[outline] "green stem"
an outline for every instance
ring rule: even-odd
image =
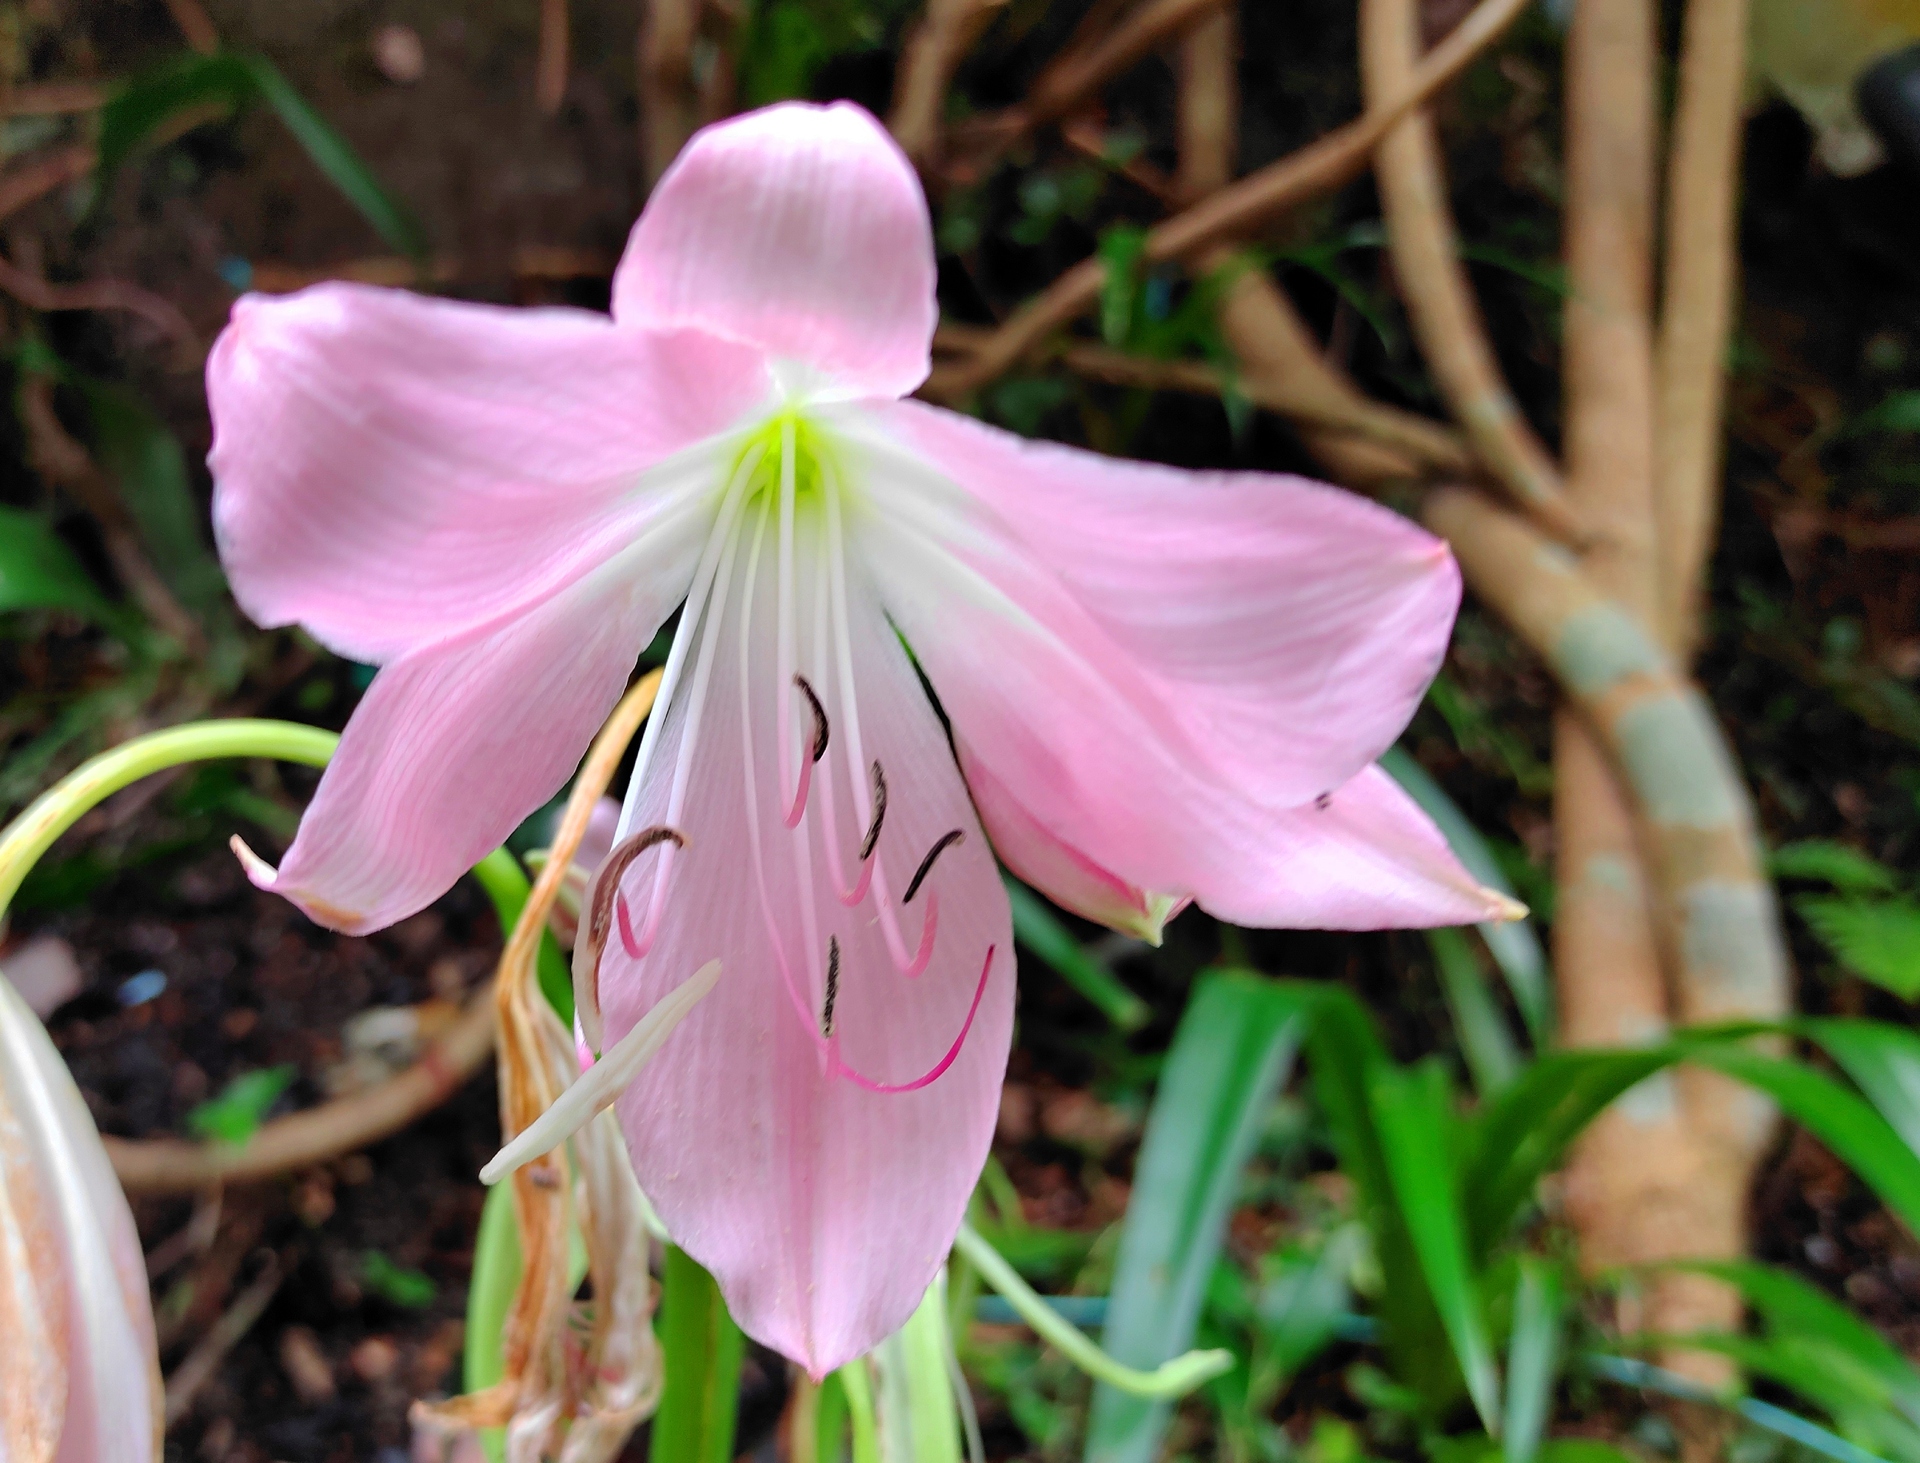
[[[1006,1260],[970,1227],[962,1224],[954,1247],[977,1271],[983,1280],[1007,1300],[1024,1322],[1089,1376],[1121,1391],[1144,1398],[1165,1399],[1182,1396],[1233,1367],[1232,1354],[1224,1350],[1192,1350],[1165,1363],[1150,1373],[1120,1364],[1067,1321],[1027,1284]]]
[[[139,737],[89,760],[36,800],[0,834],[0,915],[4,912],[28,872],[53,843],[84,814],[113,793],[149,775],[183,763],[229,757],[264,757],[324,767],[338,743],[338,735],[318,728],[273,720],[234,719],[192,723]]]
[[[867,1362],[861,1357],[847,1364],[834,1373],[841,1381],[850,1422],[852,1463],[882,1463],[876,1415],[870,1386]]]
[[[662,1401],[653,1421],[649,1456],[656,1463],[729,1463],[732,1457],[744,1339],[711,1275],[677,1246],[666,1247],[660,1320],[666,1372]]]

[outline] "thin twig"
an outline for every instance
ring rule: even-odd
[[[123,584],[149,620],[198,658],[206,653],[205,633],[196,619],[184,608],[146,557],[131,519],[114,485],[106,478],[85,448],[66,431],[54,408],[52,382],[45,376],[23,376],[16,394],[20,418],[27,437],[30,460],[43,477],[65,489],[86,510],[100,528],[106,552]]]
[[[1748,0],[1691,0],[1687,7],[1668,175],[1663,312],[1656,356],[1658,417],[1659,631],[1682,653],[1690,652],[1698,639],[1702,578],[1718,514],[1725,347],[1729,325],[1735,263],[1736,197],[1745,70]]]
[[[1528,0],[1485,0],[1420,63],[1409,91],[1388,106],[1375,109],[1287,157],[1226,187],[1149,232],[1143,254],[1150,265],[1189,257],[1250,233],[1284,209],[1346,183],[1363,171],[1374,148],[1396,122],[1469,64],[1524,8]],[[1095,257],[1072,268],[1010,318],[971,362],[936,373],[924,389],[930,397],[953,398],[971,393],[1006,371],[1046,336],[1072,321],[1099,298],[1106,267]]]
[[[176,342],[184,359],[192,360],[201,354],[201,340],[182,312],[169,301],[141,287],[125,281],[109,279],[53,285],[0,256],[0,290],[34,309],[45,312],[84,310],[113,310],[136,314]]]
[[[291,1264],[271,1254],[261,1273],[239,1296],[166,1380],[164,1414],[166,1427],[170,1429],[187,1416],[198,1393],[218,1372],[225,1359],[260,1319],[291,1269]]]
[[[93,171],[97,160],[96,150],[91,145],[73,144],[41,155],[25,165],[0,175],[0,220],[4,220],[23,208],[59,188],[83,178]]]
[[[1193,25],[1181,39],[1177,106],[1178,186],[1184,202],[1193,203],[1230,185],[1236,175],[1239,134],[1238,37],[1237,12],[1231,7],[1224,7]]]
[[[1528,426],[1503,379],[1458,254],[1436,132],[1429,112],[1410,113],[1383,141],[1374,158],[1392,258],[1410,320],[1443,395],[1490,473],[1524,506],[1563,537],[1578,537],[1578,518],[1564,497],[1557,468]],[[1368,99],[1374,104],[1406,90],[1418,61],[1419,19],[1415,0],[1363,0],[1361,11],[1363,73]]]
[[[567,86],[570,56],[570,20],[568,0],[542,0],[535,92],[537,103],[543,113],[553,115],[559,111],[564,99]]]
[[[14,87],[7,100],[6,113],[11,116],[59,116],[98,110],[105,102],[111,91],[108,86],[92,82],[46,82]]]
[[[929,0],[922,16],[902,48],[888,127],[904,151],[919,166],[926,169],[938,161],[947,95],[955,72],[985,26],[1007,0]]]

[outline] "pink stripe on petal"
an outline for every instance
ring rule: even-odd
[[[621,330],[604,316],[562,309],[503,309],[356,285],[327,284],[288,297],[242,297],[208,359],[207,386],[214,427],[215,528],[222,559],[241,607],[263,626],[299,623],[340,653],[377,663],[534,602],[613,553],[663,512],[666,484],[641,482],[641,474],[733,425],[768,396],[769,382],[757,352],[697,332]]]
[[[841,395],[897,398],[916,388],[928,375],[932,333],[937,317],[932,231],[926,201],[911,165],[876,119],[856,105],[791,102],[721,122],[696,133],[658,184],[633,232],[614,279],[613,312],[621,323],[661,327],[691,325],[748,342]]]
[[[527,611],[405,655],[379,672],[350,722],[270,888],[290,898],[319,923],[357,934],[383,927],[429,904],[561,787],[627,684],[638,655],[683,592],[707,525],[692,520],[648,537],[592,573]]]

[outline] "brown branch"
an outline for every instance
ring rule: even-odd
[[[98,524],[106,552],[124,586],[150,621],[196,656],[204,656],[207,642],[201,625],[181,604],[145,555],[128,512],[113,484],[106,478],[85,448],[67,432],[54,407],[52,382],[46,377],[30,375],[22,377],[16,398],[32,464],[45,479],[65,489]]]
[[[29,163],[0,175],[0,221],[55,190],[84,177],[92,172],[97,160],[95,149],[89,145],[75,144],[41,155]]]
[[[47,82],[14,87],[7,98],[6,114],[12,116],[57,116],[98,110],[105,102],[110,92],[107,86],[92,82]]]
[[[1413,329],[1444,397],[1487,469],[1521,505],[1564,538],[1578,537],[1578,518],[1564,496],[1557,468],[1530,429],[1502,378],[1459,255],[1435,127],[1428,112],[1409,114],[1383,141],[1374,158],[1393,264]],[[1419,58],[1419,17],[1415,0],[1363,0],[1361,11],[1363,76],[1370,105],[1406,91]]]
[[[442,1103],[476,1073],[494,1047],[494,1017],[492,983],[471,997],[454,1023],[407,1070],[362,1091],[266,1123],[243,1145],[191,1142],[169,1139],[130,1140],[103,1138],[121,1184],[131,1194],[191,1193],[212,1184],[253,1182],[304,1169],[367,1146],[400,1130]]]
[[[1691,0],[1687,8],[1668,176],[1663,314],[1657,350],[1658,424],[1659,630],[1670,645],[1687,654],[1698,640],[1703,575],[1718,514],[1725,353],[1735,266],[1736,205],[1745,65],[1748,0]]]
[[[1082,47],[1072,47],[1043,71],[1022,103],[983,123],[1001,151],[1029,131],[1055,121],[1080,107],[1103,87],[1221,6],[1224,0],[1148,0],[1118,26]]]
[[[1229,186],[1235,178],[1239,136],[1238,37],[1237,12],[1229,6],[1200,20],[1182,38],[1178,67],[1179,81],[1177,115],[1178,155],[1178,186],[1184,201],[1192,203]]]
[[[170,301],[129,282],[111,279],[86,281],[65,285],[53,285],[0,256],[0,290],[34,309],[45,312],[84,310],[117,310],[138,315],[177,343],[183,358],[191,361],[202,355],[201,341],[186,318]]]
[[[568,0],[542,0],[536,71],[535,93],[537,104],[542,112],[550,116],[558,113],[563,103],[568,82],[570,55],[570,17]]]
[[[700,16],[700,0],[648,0],[638,39],[638,72],[642,155],[648,184],[658,179],[699,124],[692,78],[692,51]]]
[[[888,127],[904,151],[923,170],[938,162],[947,94],[955,72],[983,29],[1006,0],[928,0],[924,13],[903,46]]]
[[[1222,189],[1149,232],[1143,256],[1149,264],[1188,258],[1249,234],[1280,211],[1346,183],[1363,171],[1375,146],[1404,114],[1424,101],[1474,59],[1524,8],[1528,0],[1480,0],[1478,7],[1416,67],[1413,87],[1391,105],[1373,110],[1293,154]],[[970,363],[936,373],[924,389],[931,396],[949,398],[968,395],[1007,370],[1045,337],[1075,319],[1099,298],[1105,275],[1104,264],[1092,257],[1071,269],[1008,320]]]

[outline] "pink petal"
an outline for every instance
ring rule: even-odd
[[[256,882],[290,898],[319,923],[355,934],[381,928],[426,906],[561,787],[626,686],[638,655],[685,592],[710,521],[698,514],[681,514],[664,522],[627,550],[534,607],[408,653],[381,670],[353,715],[277,875],[255,873]]]
[[[1044,891],[1054,903],[1082,917],[1159,945],[1165,924],[1190,902],[1187,897],[1152,894],[1130,885],[1082,851],[1067,844],[1033,818],[987,767],[961,750],[961,765],[977,812],[1002,863],[1021,880]]]
[[[1247,924],[1350,928],[1451,923],[1495,917],[1509,906],[1471,881],[1411,804],[1376,787],[1374,775],[1320,725],[1334,720],[1365,747],[1399,729],[1437,661],[1458,592],[1450,560],[1423,535],[1374,510],[1349,515],[1346,531],[1370,537],[1388,569],[1372,575],[1332,531],[1295,533],[1257,510],[1259,489],[1307,523],[1348,513],[1333,491],[1274,477],[1187,475],[1055,450],[1034,454],[1035,476],[1004,435],[935,420],[930,410],[904,403],[890,417],[984,474],[955,484],[944,460],[916,461],[869,439],[862,467],[903,505],[860,521],[861,549],[885,605],[940,697],[969,777],[979,773],[995,832],[1010,832],[1013,862],[1065,905],[1104,918],[1087,882],[1092,870],[1139,898],[1194,899],[1219,916]],[[1374,644],[1363,609],[1370,593],[1402,643]],[[1263,573],[1234,550],[1236,537],[1267,558]],[[988,481],[979,444],[986,443],[1005,476]],[[1328,563],[1301,562],[1299,543],[1319,543]],[[1153,523],[1165,567],[1140,536]],[[1104,498],[1091,487],[1097,473],[1111,476]],[[1324,575],[1334,586],[1316,595],[1311,581]],[[1276,619],[1249,617],[1247,599]]]
[[[590,879],[611,851],[616,837],[621,814],[621,805],[616,799],[604,797],[597,801],[590,814],[587,828],[571,862]]]
[[[892,409],[890,423],[918,455],[979,500],[1140,668],[1199,753],[1227,780],[1264,800],[1292,806],[1339,786],[1395,743],[1443,661],[1461,591],[1459,571],[1444,543],[1401,516],[1339,489],[1295,477],[1249,472],[1196,472],[1126,461],[1014,436],[953,413],[908,401]]]
[[[908,1320],[946,1256],[990,1144],[1011,1033],[1014,976],[1008,903],[939,721],[855,565],[848,627],[858,700],[860,755],[836,666],[806,607],[822,603],[801,555],[797,668],[820,697],[831,731],[797,828],[788,829],[777,741],[776,601],[766,549],[754,582],[750,648],[741,648],[741,590],[730,593],[678,820],[669,820],[670,785],[691,712],[679,698],[633,808],[630,830],[673,821],[688,841],[674,856],[656,940],[639,960],[614,936],[598,978],[609,1044],[709,959],[723,962],[718,982],[618,1104],[639,1179],[676,1242],[714,1272],[742,1328],[819,1374],[865,1352]],[[850,888],[864,830],[846,773],[874,759],[882,763],[890,794],[875,853],[881,871],[852,908],[834,890]],[[883,883],[909,953],[934,902],[939,910],[930,961],[919,975],[903,974],[876,912]],[[620,888],[643,926],[663,852],[647,851],[628,867]],[[963,841],[945,848],[912,904],[899,902],[924,853],[956,828]],[[821,1040],[830,938],[840,950],[831,1047]],[[812,720],[789,686],[807,740]]]
[[[377,663],[536,601],[613,552],[660,511],[664,487],[638,484],[639,474],[735,423],[768,395],[768,380],[754,352],[707,335],[618,329],[605,316],[565,309],[511,309],[456,303],[393,290],[327,283],[287,297],[244,296],[208,360],[207,382],[214,425],[215,527],[223,561],[240,605],[263,626],[299,623],[340,653]]]
[[[934,251],[926,202],[911,164],[874,117],[853,104],[784,103],[710,126],[693,137],[657,185],[632,234],[614,281],[613,309],[619,322],[657,327],[691,325],[746,341],[856,396],[900,397],[916,388],[928,373],[936,310]]]

